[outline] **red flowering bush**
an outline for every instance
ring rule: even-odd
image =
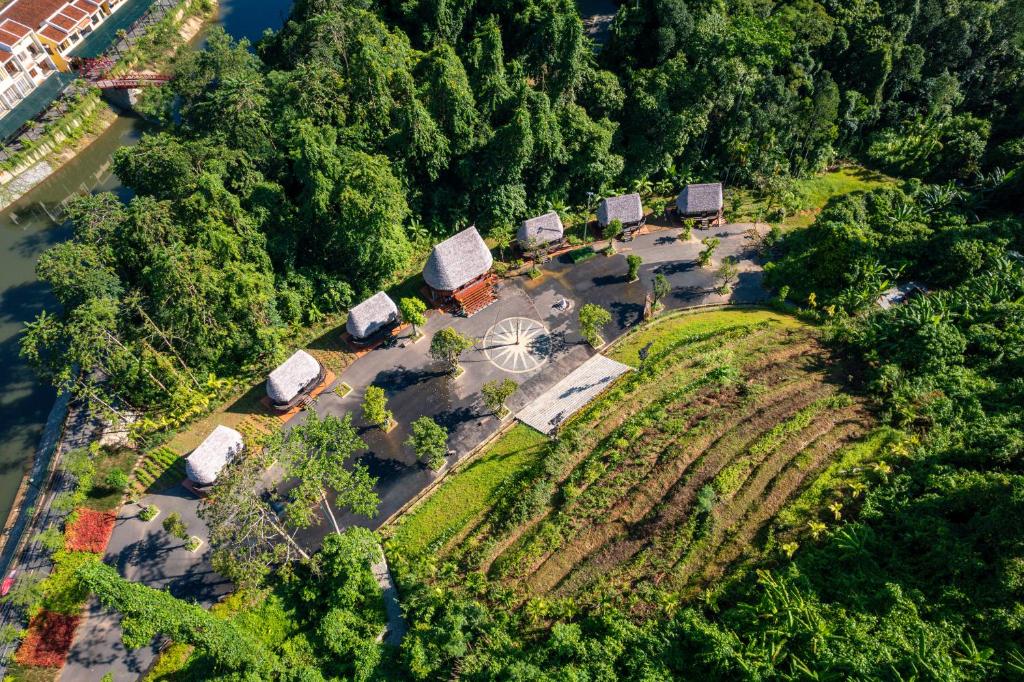
[[[66,533],[66,550],[71,551],[81,551],[101,553],[105,551],[116,520],[116,514],[112,512],[101,512],[86,508],[81,508],[76,511],[74,521],[67,526]]]
[[[16,660],[20,665],[54,667],[62,667],[72,643],[73,637],[80,619],[80,615],[67,615],[44,611],[30,621],[27,634],[17,652]]]

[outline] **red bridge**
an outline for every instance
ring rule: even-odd
[[[116,76],[111,76],[110,72],[114,66],[114,61],[106,56],[98,58],[76,58],[72,60],[71,66],[78,75],[100,89],[133,89],[163,84],[171,80],[170,75],[149,73],[127,73]]]

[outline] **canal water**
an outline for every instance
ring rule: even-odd
[[[111,157],[117,148],[137,142],[142,128],[135,118],[121,117],[87,149],[15,204],[0,213],[0,524],[6,519],[24,471],[28,468],[55,397],[54,389],[40,383],[19,357],[18,344],[23,324],[53,302],[46,287],[36,279],[34,269],[39,256],[48,247],[66,238],[70,232],[60,219],[62,206],[70,197],[83,192],[113,191],[128,196],[111,170]],[[292,0],[220,0],[220,22],[228,33],[237,38],[258,39],[266,29],[278,29],[287,18]]]

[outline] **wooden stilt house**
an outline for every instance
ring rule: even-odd
[[[422,272],[431,301],[436,305],[449,308],[453,312],[469,316],[486,307],[496,300],[493,289],[496,279],[491,272],[493,261],[490,252],[475,227],[470,227],[435,246]]]

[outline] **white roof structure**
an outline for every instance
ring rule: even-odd
[[[516,416],[519,420],[545,434],[549,434],[583,408],[590,402],[613,384],[616,379],[631,369],[629,366],[598,354],[589,359],[520,411]]]
[[[433,289],[439,291],[453,291],[489,271],[493,263],[492,255],[475,227],[471,227],[434,246],[423,271],[423,276],[427,284]]]
[[[919,283],[911,281],[903,284],[891,287],[882,293],[876,302],[879,307],[886,310],[904,302],[916,294],[920,294],[927,293],[927,288],[923,285]]]
[[[603,227],[608,225],[614,220],[618,220],[625,225],[639,222],[643,217],[642,201],[638,193],[604,198],[598,206],[597,213],[598,223]]]
[[[287,404],[295,398],[315,379],[321,374],[320,362],[304,351],[298,350],[290,358],[270,373],[266,383],[267,396],[276,404]]]
[[[237,430],[219,424],[213,431],[186,459],[186,474],[190,480],[200,485],[205,486],[214,483],[222,468],[245,449],[242,436]]]
[[[350,309],[346,323],[346,328],[353,338],[360,339],[366,338],[383,327],[398,321],[399,317],[398,309],[392,299],[385,292],[381,291]]]
[[[529,248],[561,240],[564,234],[564,227],[558,212],[550,211],[542,215],[524,221],[520,226],[517,233],[517,240],[523,248]]]

